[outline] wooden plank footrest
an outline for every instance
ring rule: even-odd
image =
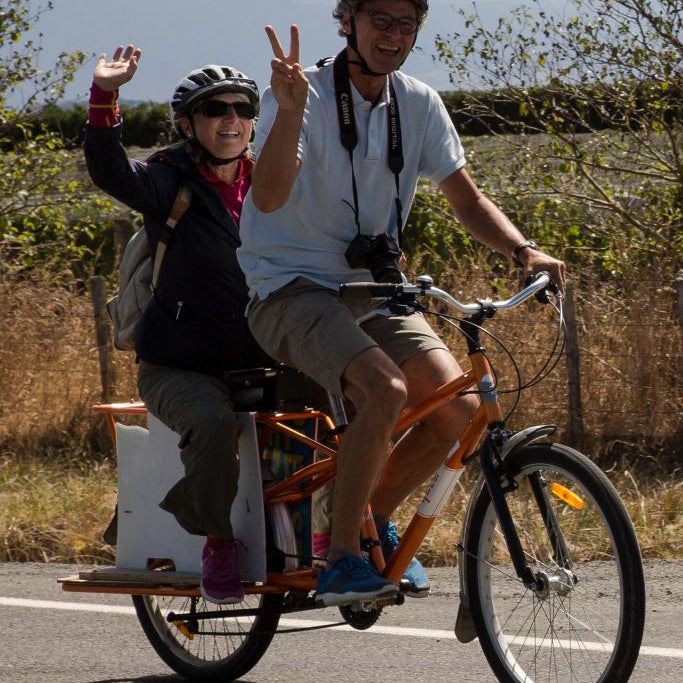
[[[82,571],[77,574],[57,579],[64,591],[71,592],[115,593],[135,595],[167,595],[195,597],[199,595],[198,589],[201,579],[201,575],[197,573],[164,571],[119,569],[111,567]]]
[[[123,569],[109,567],[82,571],[75,575],[58,579],[59,583],[65,584],[110,585],[146,586],[191,587],[198,587],[201,581],[200,573],[187,572]]]
[[[109,567],[79,572],[79,578],[86,580],[97,580],[110,582],[114,581],[144,583],[159,585],[175,585],[179,584],[188,585],[199,585],[201,578],[201,574],[196,572],[186,572],[131,569]]]

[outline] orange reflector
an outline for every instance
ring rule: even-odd
[[[180,621],[172,621],[173,624],[187,639],[192,640],[194,639],[194,634],[192,634],[184,623]]]
[[[584,501],[578,496],[568,489],[560,484],[552,481],[549,486],[551,492],[557,497],[572,507],[578,510],[582,510],[585,505]]]

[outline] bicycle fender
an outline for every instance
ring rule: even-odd
[[[477,635],[471,615],[469,597],[467,593],[465,570],[466,563],[464,557],[465,549],[465,540],[468,534],[474,503],[477,499],[482,488],[486,485],[485,478],[482,473],[478,479],[470,495],[461,531],[460,544],[461,555],[458,567],[460,586],[460,601],[454,631],[459,642],[468,643],[475,639]],[[501,450],[501,456],[505,457],[529,444],[548,436],[556,431],[556,425],[536,425],[516,432],[506,441]]]
[[[536,425],[516,432],[506,441],[501,449],[500,455],[503,458],[529,444],[545,437],[555,432],[557,428],[556,425]]]
[[[482,488],[485,484],[485,478],[482,473],[477,480],[469,498],[462,527],[459,548],[461,553],[458,564],[458,570],[460,585],[460,600],[454,630],[457,640],[462,643],[468,643],[475,639],[477,635],[471,615],[470,604],[466,586],[465,568],[466,564],[465,551],[465,541],[471,521],[473,506],[473,501],[477,499]]]

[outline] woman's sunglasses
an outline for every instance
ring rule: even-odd
[[[237,117],[244,119],[254,119],[256,115],[256,109],[251,103],[239,101],[230,103],[220,100],[206,100],[200,104],[193,112],[200,112],[204,117],[211,118],[218,118],[225,117],[232,109]]]

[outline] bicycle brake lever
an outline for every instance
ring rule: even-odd
[[[540,291],[536,292],[534,296],[538,302],[544,305],[549,304],[550,300],[548,296],[548,292],[552,292],[553,294],[557,294],[559,290],[556,284],[551,279],[548,285]],[[527,276],[524,281],[524,288],[530,285],[538,275],[538,274]]]

